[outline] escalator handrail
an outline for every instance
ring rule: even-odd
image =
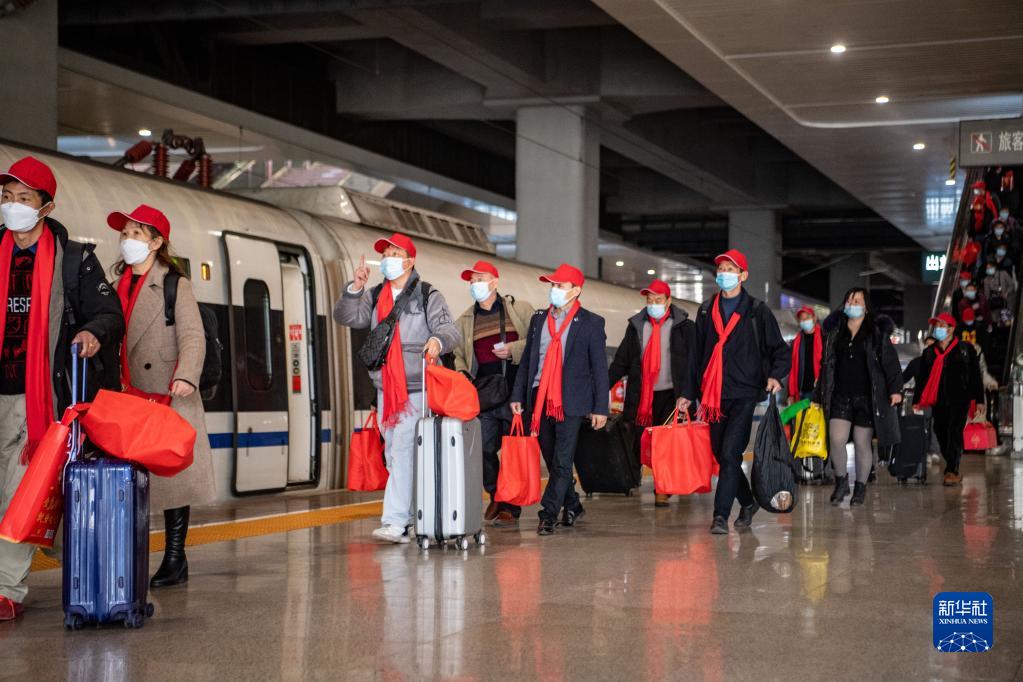
[[[953,256],[958,249],[962,249],[968,241],[971,218],[970,202],[971,196],[970,189],[974,183],[983,179],[984,169],[979,167],[968,169],[954,225],[954,229],[947,248],[945,266],[940,280],[932,309],[932,317],[944,311],[951,304],[951,297],[958,282],[962,264],[957,262]]]

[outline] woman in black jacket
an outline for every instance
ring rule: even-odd
[[[889,337],[890,323],[881,325],[872,308],[868,292],[861,288],[852,288],[846,293],[842,310],[834,312],[823,324],[827,336],[815,401],[822,405],[828,422],[830,455],[836,475],[836,486],[831,498],[832,505],[838,505],[849,493],[846,446],[851,433],[854,441],[856,478],[851,505],[861,505],[865,502],[866,485],[873,462],[872,438],[876,435],[879,447],[888,447],[900,441],[897,416],[894,407],[900,402],[903,379],[898,357]]]
[[[613,385],[623,378],[627,378],[623,418],[637,424],[635,452],[639,453],[639,444],[643,427],[662,425],[677,407],[688,368],[688,355],[695,327],[685,311],[673,304],[668,284],[656,279],[640,293],[648,299],[646,307],[631,318],[622,341],[609,368],[609,385]],[[660,328],[661,336],[659,345],[658,372],[650,387],[643,386],[643,359],[650,342],[655,322]],[[645,388],[653,389],[649,414],[639,414]],[[663,507],[668,505],[669,496],[656,494],[654,506]]]

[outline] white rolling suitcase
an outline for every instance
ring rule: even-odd
[[[424,360],[422,417],[418,422],[416,430],[415,475],[415,535],[420,549],[428,549],[432,543],[444,544],[452,540],[460,550],[468,550],[470,535],[479,546],[485,544],[486,536],[483,530],[482,440],[480,422],[476,419],[466,422],[457,419],[431,415],[428,408],[425,385],[425,364]]]

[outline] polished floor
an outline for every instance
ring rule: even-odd
[[[0,626],[0,678],[27,680],[182,680],[361,679],[625,680],[629,679],[800,680],[1023,679],[1023,599],[1020,564],[1023,557],[1023,461],[1000,457],[968,457],[962,489],[935,485],[899,487],[883,470],[863,509],[831,508],[824,488],[804,488],[796,512],[788,517],[758,513],[751,533],[709,536],[710,496],[673,501],[670,508],[654,510],[649,482],[641,497],[606,496],[587,502],[588,515],[578,528],[541,539],[534,534],[534,514],[528,511],[519,530],[491,532],[488,547],[465,553],[376,544],[368,537],[376,521],[372,517],[191,548],[191,583],[151,594],[157,614],[142,630],[105,629],[66,633],[61,628],[59,570],[34,571],[27,612],[21,621]],[[994,649],[984,654],[940,654],[931,645],[932,595],[943,590],[988,591],[996,601]],[[322,497],[261,503],[267,512],[325,506]],[[248,515],[237,509],[219,514],[227,519]]]

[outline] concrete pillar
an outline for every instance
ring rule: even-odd
[[[58,127],[57,122],[57,53],[58,47],[57,0],[39,0],[0,19],[0,81],[5,95],[3,112],[0,116],[0,137],[14,141],[52,149],[56,148]]]
[[[599,163],[599,137],[597,129],[586,117],[587,113],[583,107],[542,106],[520,108],[517,113],[516,182],[517,235],[516,259],[551,268],[564,261],[580,268],[589,277],[596,277],[598,273]]]
[[[743,252],[747,259],[749,268],[749,277],[745,285],[747,290],[751,295],[764,301],[771,309],[778,309],[780,305],[781,277],[782,272],[781,255],[781,234],[777,213],[774,209],[742,209],[729,211],[729,246]]]
[[[868,278],[860,274],[870,270],[869,258],[868,254],[852,254],[831,265],[829,272],[829,301],[833,307],[842,307],[842,297],[849,288],[856,287],[868,288]]]
[[[929,325],[928,321],[931,315],[933,303],[937,292],[936,285],[905,285],[903,295],[903,327],[909,331],[913,339],[916,339],[918,331],[926,331]]]

